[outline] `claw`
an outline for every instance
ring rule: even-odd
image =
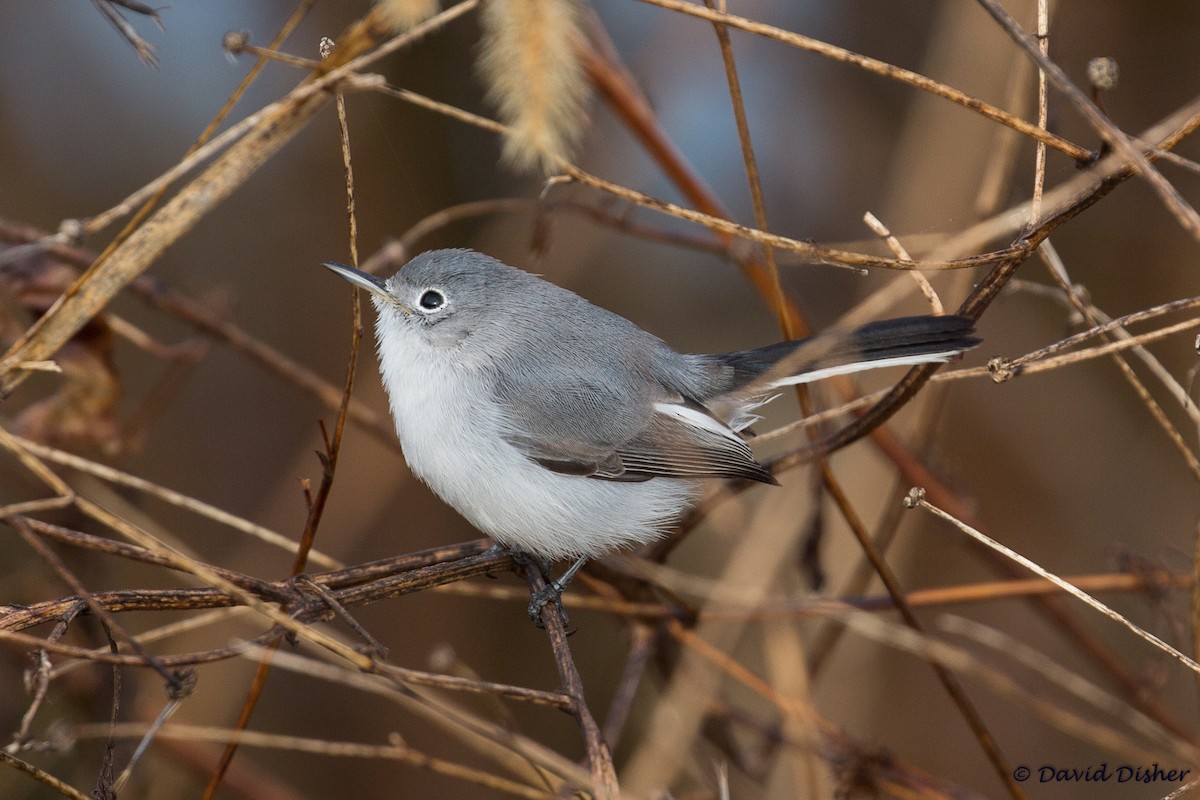
[[[540,629],[545,627],[541,617],[543,609],[548,604],[553,602],[565,629],[570,623],[561,599],[564,588],[559,581],[554,581],[532,595],[527,611],[530,618]]]

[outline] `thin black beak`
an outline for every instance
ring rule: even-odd
[[[322,262],[324,266],[353,284],[376,295],[387,297],[388,293],[383,279],[377,277],[338,262]]]

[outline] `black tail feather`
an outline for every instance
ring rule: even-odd
[[[789,366],[785,374],[798,375],[820,369],[848,364],[972,349],[981,342],[973,335],[974,321],[969,317],[954,315],[924,315],[898,318],[869,323],[840,336],[836,334],[778,343],[758,348],[713,356],[722,365],[733,370],[725,391],[730,391],[754,381],[804,345],[815,344],[814,357]],[[828,337],[828,342],[819,341]]]

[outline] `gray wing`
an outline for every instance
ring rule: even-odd
[[[504,438],[533,461],[554,472],[590,478],[623,481],[643,481],[658,477],[695,478],[711,477],[742,478],[775,484],[774,478],[755,458],[743,439],[699,403],[653,380],[638,364],[625,363],[615,371],[605,369],[605,360],[590,361],[591,370],[578,369],[546,353],[550,362],[522,360],[524,365],[539,364],[537,373],[528,370],[506,371],[504,378],[493,381],[493,396],[505,414]],[[637,375],[638,379],[617,387],[612,375]]]
[[[754,457],[744,440],[697,401],[681,398],[678,402],[659,404],[672,411],[656,411],[648,429],[641,435],[617,448],[616,453],[628,474],[648,476],[742,478],[773,484],[778,482]],[[693,419],[703,419],[699,426]]]

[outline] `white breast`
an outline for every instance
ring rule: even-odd
[[[418,347],[392,347],[380,352],[382,376],[404,455],[413,472],[476,527],[503,544],[545,558],[573,558],[646,542],[664,534],[695,495],[694,482],[660,478],[644,482],[615,482],[557,474],[531,461],[501,438],[499,421],[504,413],[491,399],[483,376],[448,360],[451,352],[422,345]]]

